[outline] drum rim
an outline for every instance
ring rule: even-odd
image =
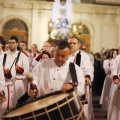
[[[55,91],[57,92],[50,93],[37,98],[30,100],[31,101],[26,101],[24,104],[18,105],[14,107],[8,111],[7,110],[4,114],[3,112],[2,118],[3,118],[8,114],[13,111],[22,107],[29,104],[43,99],[49,97],[53,95],[57,95],[63,93],[64,95],[64,93],[60,91]],[[72,89],[67,92],[67,93],[71,93],[75,90],[73,89]]]

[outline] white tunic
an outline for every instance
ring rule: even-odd
[[[70,76],[69,67],[69,61],[67,61],[60,67],[57,66],[54,61],[54,58],[50,58],[50,59],[40,62],[38,67],[36,71],[36,74],[35,72],[33,76],[34,80],[33,83],[34,83],[38,86],[39,96],[43,96],[42,95],[50,93],[55,91],[59,91],[61,90],[63,85],[66,83],[72,83],[71,74]],[[83,95],[84,93],[84,87],[85,81],[83,73],[81,69],[82,68],[79,68],[76,64],[75,67],[78,80],[78,86],[77,88],[79,95]]]
[[[14,99],[13,100],[13,105],[16,105],[18,99],[25,93],[26,89],[26,83],[27,85],[26,81],[24,81],[26,74],[27,73],[29,72],[29,62],[28,58],[25,54],[21,52],[20,55],[17,65],[24,69],[24,70],[23,74],[20,74],[16,73],[16,80],[13,86],[14,91],[12,92],[14,92],[13,95]],[[17,58],[17,56],[19,52],[19,51],[14,52],[16,53],[11,53],[9,50],[7,53],[12,56],[13,60],[16,58]]]
[[[90,75],[91,81],[93,81],[93,73],[94,69],[89,57],[86,53],[81,51],[80,53],[81,55],[81,61],[80,66],[84,74],[84,78],[85,77],[88,75]],[[92,92],[90,88],[89,90],[89,85],[87,85],[86,88],[86,95],[88,102],[88,104],[85,104],[84,107],[84,111],[85,115],[88,120],[94,120],[93,106],[92,103]],[[69,61],[74,62],[75,62],[75,60],[76,56],[79,51],[78,50],[75,54],[69,57]]]
[[[118,89],[118,85],[116,85],[114,84],[111,91],[110,100],[109,106],[108,117],[109,120],[114,120],[112,119],[116,120],[120,120],[120,110],[119,105],[117,105],[119,106],[115,105],[115,101],[117,103],[120,99],[119,95],[117,99],[116,100],[115,94],[117,93]],[[119,80],[120,78],[120,55],[118,55],[115,59],[111,68],[111,72],[112,76],[118,76]]]
[[[0,77],[1,75],[0,80],[0,91],[3,90],[4,90],[5,84],[5,82],[3,70],[3,66],[0,62]],[[2,103],[0,106],[0,120],[1,120],[1,116],[4,111],[2,111]]]
[[[112,65],[114,58],[113,60],[107,59],[105,61],[104,59],[103,66],[104,69],[106,74],[107,74],[105,78],[103,87],[102,94],[100,100],[100,104],[102,104],[102,110],[107,111],[109,98],[109,95],[112,82],[111,70],[110,69]]]
[[[9,69],[11,68],[11,69],[12,78],[8,79],[5,77],[4,78],[4,74],[3,72],[4,81],[5,85],[4,83],[4,90],[6,98],[6,101],[0,105],[0,114],[1,114],[7,110],[10,110],[8,109],[12,108],[12,104],[13,94],[13,88],[12,84],[14,83],[15,77],[16,75],[15,66],[13,63],[13,59],[10,55],[7,54],[6,60],[4,68],[7,69],[11,70]],[[0,55],[0,63],[3,63],[4,54],[6,53],[2,52]],[[3,66],[1,67],[0,67],[3,71]],[[0,85],[0,90],[2,88]],[[2,79],[2,75],[1,73],[1,77]],[[13,68],[12,65],[12,63],[13,64]]]
[[[35,59],[37,55],[38,57],[39,53],[37,51],[35,55],[32,54],[34,53],[30,53],[28,54],[29,58],[30,71],[32,71],[32,69],[33,69],[35,65],[34,66],[33,60],[36,62]],[[36,64],[37,63],[35,63],[35,64]]]
[[[36,59],[39,55],[38,53],[33,59],[31,66],[32,64],[32,70],[33,70],[35,66],[39,63],[41,59],[38,61]]]
[[[4,90],[5,82],[3,71],[3,66],[0,62],[0,91],[3,90]]]
[[[92,64],[91,63],[89,56],[84,52],[81,51],[80,55],[81,53],[81,61],[80,66],[84,74],[84,77],[86,75],[90,75],[91,79],[92,82],[93,78],[93,73],[94,69]],[[75,58],[77,54],[79,51],[77,51],[74,55],[70,56],[69,59],[70,62],[74,62],[75,60]]]

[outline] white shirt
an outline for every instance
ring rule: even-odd
[[[93,73],[94,69],[89,57],[85,52],[80,51],[81,57],[81,61],[80,66],[84,74],[84,76],[89,75],[90,75],[91,79],[92,82],[93,78]],[[75,62],[75,60],[76,56],[79,51],[78,50],[75,54],[69,57],[69,61],[71,62]]]
[[[3,70],[3,66],[0,62],[0,91],[3,90],[4,90],[5,82]]]
[[[21,52],[20,55],[19,59],[17,64],[19,64],[17,65],[21,67],[25,70],[24,71],[22,75],[20,74],[16,74],[17,79],[18,78],[22,78],[20,77],[25,78],[27,72],[28,74],[29,70],[29,62],[28,58],[25,54]],[[8,50],[7,54],[11,55],[13,59],[14,62],[15,58],[17,58],[19,51],[14,52],[16,53],[12,53],[9,51]]]
[[[110,74],[110,61],[112,60],[109,59],[107,59],[103,61],[103,67],[105,71],[106,74]]]
[[[69,61],[67,61],[60,67],[57,66],[54,61],[54,58],[50,58],[50,59],[40,62],[37,68],[36,73],[33,74],[33,79],[34,79],[33,83],[34,83],[38,86],[39,96],[53,92],[58,91],[60,91],[61,90],[63,85],[66,83],[72,83],[71,74],[70,76],[69,67]],[[84,87],[85,81],[83,73],[81,69],[81,68],[76,65],[75,66],[76,72],[78,80],[78,86],[77,88],[79,95],[83,95],[84,93]]]
[[[14,80],[16,75],[15,66],[13,63],[13,59],[14,58],[10,57],[12,56],[6,53],[7,54],[6,59],[5,66],[4,67],[5,69],[9,69],[10,70],[11,69],[12,78],[8,79],[5,77],[5,85],[12,84],[12,83]],[[2,52],[0,55],[0,63],[4,64],[3,63],[3,61],[5,52]],[[13,64],[13,67],[12,65]]]
[[[118,55],[114,60],[111,67],[111,72],[112,76],[118,75],[119,79],[120,77],[120,55]]]

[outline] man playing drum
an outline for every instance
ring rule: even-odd
[[[68,60],[70,52],[70,47],[68,43],[69,42],[64,41],[60,41],[57,45],[55,51],[55,57],[53,58],[51,58],[45,61],[40,62],[37,68],[36,73],[33,73],[33,81],[32,83],[37,86],[37,91],[29,89],[28,94],[33,97],[34,95],[35,97],[38,90],[38,96],[40,96],[57,91],[59,91],[66,92],[74,87],[72,84],[72,80],[69,69],[69,64],[70,62]],[[76,65],[75,66],[78,82],[77,90],[79,95],[82,96],[84,93],[84,87],[85,81],[83,73],[81,69],[81,68]]]

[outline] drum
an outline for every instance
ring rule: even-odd
[[[23,105],[18,106],[10,110],[2,115],[2,120],[79,120],[81,109],[78,98],[77,94],[75,92],[71,92],[69,93],[59,93],[55,94],[53,93],[37,98],[34,100],[27,102]]]

